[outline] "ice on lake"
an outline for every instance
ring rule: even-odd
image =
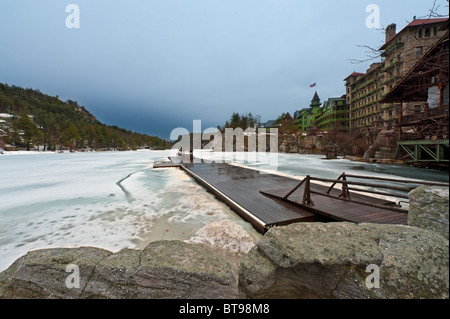
[[[153,162],[167,159],[169,151],[141,151],[139,152],[119,152],[23,155],[0,156],[0,271],[4,270],[16,259],[31,250],[55,247],[70,247],[93,246],[115,251],[125,248],[141,249],[151,242],[157,240],[192,240],[208,242],[207,238],[202,239],[197,232],[210,223],[225,220],[231,221],[235,232],[241,233],[235,241],[247,238],[248,242],[236,243],[243,251],[255,243],[260,236],[250,225],[242,220],[224,204],[219,201],[179,169],[153,169]],[[222,244],[229,245],[229,241]]]
[[[248,224],[179,169],[153,169],[153,162],[167,159],[170,151],[139,151],[135,152],[110,152],[57,154],[51,153],[0,155],[0,271],[4,270],[15,260],[31,250],[56,247],[69,247],[92,246],[103,248],[114,252],[124,248],[141,249],[151,242],[158,240],[178,240],[215,246],[235,252],[247,252],[261,236]],[[254,169],[300,178],[308,174],[317,177],[337,178],[342,172],[393,177],[401,177],[448,182],[448,173],[396,165],[368,164],[344,160],[324,161],[323,156],[291,154],[278,154],[276,168],[264,161],[248,161],[249,154],[205,153],[195,155],[205,157],[217,156]]]

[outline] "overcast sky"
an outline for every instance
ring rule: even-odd
[[[416,16],[425,16],[433,4],[433,0],[400,1],[396,0],[334,0],[312,1],[287,0],[57,0],[0,0],[0,82],[40,90],[44,93],[78,101],[102,122],[153,135],[168,138],[173,128],[182,127],[192,130],[192,120],[202,120],[202,129],[223,125],[233,112],[259,114],[263,121],[275,119],[283,112],[291,112],[308,106],[315,91],[309,85],[317,82],[317,91],[322,101],[345,94],[344,78],[354,71],[365,72],[370,63],[352,64],[349,59],[365,59],[365,51],[357,45],[381,46],[384,40],[384,32],[366,27],[366,6],[376,4],[380,9],[381,27],[396,22],[398,31]],[[66,27],[66,6],[70,4],[77,4],[80,10],[80,29]],[[448,12],[446,0],[439,0],[442,13]]]

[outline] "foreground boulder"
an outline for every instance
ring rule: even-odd
[[[408,225],[432,230],[440,234],[449,240],[449,187],[439,187],[421,186],[410,192],[409,197],[410,204],[408,218]]]
[[[392,225],[336,223],[300,223],[271,229],[243,260],[239,270],[239,286],[241,297],[254,298],[386,298],[448,298],[449,280],[449,243],[447,239],[431,231],[413,227]],[[375,278],[377,267],[379,271],[379,281]]]
[[[113,298],[117,299],[176,298],[237,298],[236,282],[229,264],[197,245],[188,244],[178,241],[161,241],[149,244],[143,251],[127,249],[114,253],[95,248],[53,249],[33,251],[20,258],[9,268],[0,274],[0,297],[5,298]],[[67,272],[67,265],[76,265],[79,269],[79,287],[73,285],[77,280],[73,278],[74,272]]]
[[[200,299],[207,298],[216,299],[237,297],[237,284],[230,265],[198,245],[188,244],[178,241],[162,241],[149,244],[143,251],[125,249],[102,260],[97,266],[92,277],[81,297],[90,298],[100,297],[136,299],[141,298]]]
[[[0,274],[0,298],[24,298],[29,299],[40,298],[78,298],[82,290],[93,273],[98,262],[112,253],[102,249],[88,247],[83,248],[64,248],[48,249],[33,251],[18,259],[6,270]],[[79,284],[80,288],[73,288],[69,289],[66,284],[66,280],[73,274],[71,268],[67,268],[70,264],[77,265],[79,277]]]

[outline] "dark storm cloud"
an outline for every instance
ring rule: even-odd
[[[0,4],[0,82],[39,89],[43,92],[66,99],[77,100],[101,120],[111,124],[168,138],[172,129],[179,127],[191,128],[193,119],[202,119],[204,128],[222,125],[233,112],[260,114],[263,121],[273,119],[283,112],[292,112],[308,105],[314,92],[308,85],[317,81],[317,89],[322,100],[345,93],[343,79],[353,71],[364,72],[370,64],[353,65],[347,60],[364,57],[364,50],[357,48],[360,43],[379,47],[384,38],[380,31],[365,28],[366,6],[372,3],[379,5],[383,26],[395,21],[400,29],[415,15],[424,15],[432,5],[432,1],[409,1],[406,7],[405,2],[348,0],[336,1],[264,0],[164,0],[138,1],[74,0],[70,2],[46,0],[40,1],[25,0],[21,1],[3,0]],[[66,29],[66,7],[71,2],[80,7],[80,29]]]

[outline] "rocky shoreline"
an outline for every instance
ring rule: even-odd
[[[0,274],[0,299],[19,298],[40,299],[44,298],[81,299],[101,298],[120,299],[215,299],[254,298],[289,299],[293,298],[332,299],[358,299],[363,298],[388,299],[449,298],[448,188],[420,187],[410,194],[411,208],[408,226],[369,224],[333,223],[300,223],[282,227],[274,227],[248,252],[237,254],[233,268],[228,259],[231,255],[229,250],[214,249],[206,243],[188,243],[180,241],[160,241],[151,243],[142,250],[124,249],[116,253],[94,247],[48,249],[32,251],[18,259],[6,270]]]

